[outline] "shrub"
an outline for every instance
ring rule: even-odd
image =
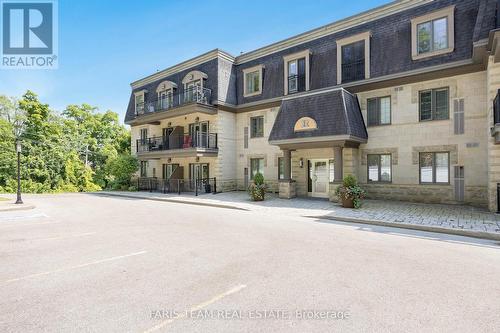
[[[361,205],[361,200],[365,197],[366,193],[357,183],[356,178],[352,175],[347,175],[343,180],[343,184],[337,187],[335,192],[338,197],[342,200],[347,200],[351,199],[353,202],[354,208],[359,208]]]

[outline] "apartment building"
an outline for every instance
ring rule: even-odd
[[[325,197],[335,201],[334,190],[346,174],[354,174],[367,191],[368,197],[434,203],[463,203],[497,210],[497,185],[500,180],[500,117],[496,114],[500,84],[500,62],[498,0],[400,0],[359,14],[235,57],[219,49],[214,50],[133,82],[125,122],[132,128],[132,152],[142,161],[138,180],[145,188],[167,191],[222,191],[245,190],[257,172],[262,172],[270,189],[284,199],[299,196]]]

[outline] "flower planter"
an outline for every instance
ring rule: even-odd
[[[251,192],[251,196],[253,201],[263,201],[265,197],[265,190],[263,189],[256,189]]]
[[[342,207],[347,208],[354,208],[354,203],[352,198],[342,198]]]

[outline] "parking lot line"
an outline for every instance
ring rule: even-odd
[[[247,286],[242,284],[232,288],[228,290],[223,293],[219,294],[208,300],[192,307],[187,311],[178,315],[174,318],[165,320],[143,332],[148,333],[154,332],[179,319],[182,319],[186,317],[187,313],[197,311],[202,309],[212,304],[225,297],[238,292],[247,287]]]
[[[37,277],[57,273],[61,272],[68,271],[93,265],[125,258],[139,255],[147,253],[147,251],[142,251],[114,257],[107,258],[91,262],[74,266],[72,266],[51,271],[43,272],[29,275],[22,277],[11,279],[4,281],[4,284],[10,283],[35,277]]]

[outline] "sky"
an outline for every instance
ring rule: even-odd
[[[100,111],[112,110],[118,113],[123,120],[131,92],[130,83],[136,80],[216,48],[221,49],[235,56],[284,39],[389,2],[388,0],[359,0],[355,1],[337,0],[254,0],[250,1],[194,0],[187,1],[173,0],[58,0],[59,46],[59,67],[55,70],[10,70],[0,69],[0,95],[19,97],[28,89],[38,94],[41,101],[49,104],[54,110],[63,111],[67,105],[85,103],[98,107]]]

